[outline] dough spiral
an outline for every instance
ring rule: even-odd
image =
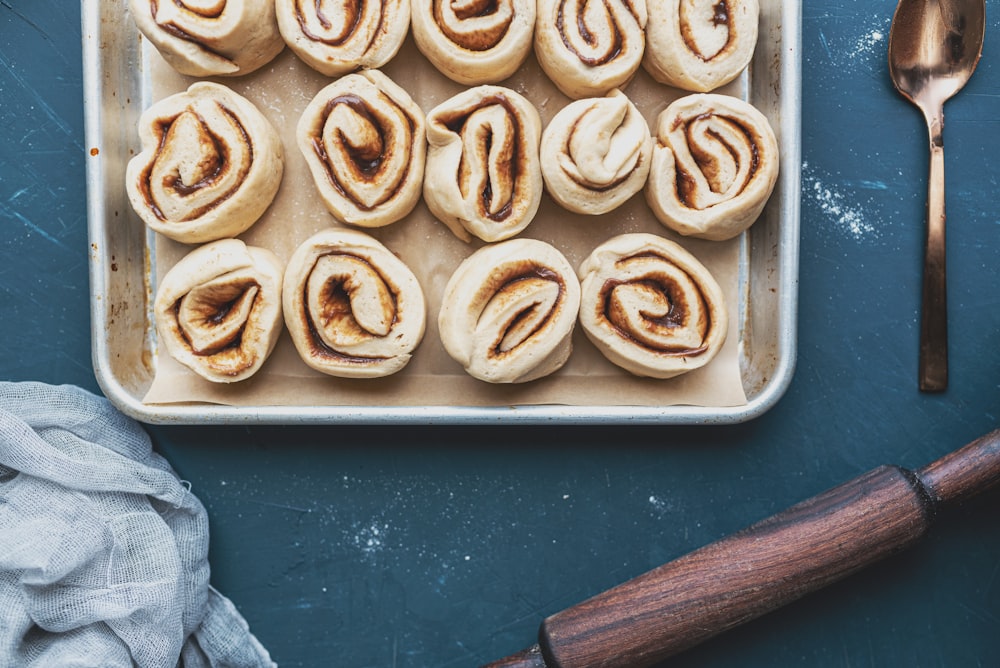
[[[351,378],[372,378],[390,375],[404,368],[425,333],[426,309],[423,292],[412,271],[382,243],[362,231],[332,228],[313,235],[297,248],[288,262],[282,296],[285,322],[295,347],[303,361],[313,369],[332,376]]]
[[[137,27],[171,66],[182,74],[192,76],[237,76],[249,73],[269,62],[286,46],[279,32],[275,15],[274,0],[128,0],[128,9]]]
[[[161,342],[171,356],[205,379],[217,383],[229,383],[244,380],[257,372],[272,352],[282,328],[281,293],[283,269],[277,257],[269,250],[246,245],[238,239],[223,239],[196,248],[182,258],[161,279],[154,303],[154,319]]]
[[[759,19],[759,0],[662,0],[649,3],[646,33],[647,42],[642,66],[656,81],[694,92],[708,92],[734,80],[745,70],[753,55],[758,37]]]
[[[330,212],[341,222],[367,228],[380,227],[394,222],[409,214],[420,198],[426,153],[425,114],[404,90],[378,70],[367,70],[360,73],[346,75],[320,90],[306,107],[297,125],[297,140],[322,199]]]
[[[428,153],[423,190],[424,200],[431,212],[464,241],[471,241],[472,236],[490,242],[510,238],[523,230],[533,219],[540,204],[543,188],[539,156],[541,121],[537,110],[527,99],[512,90],[497,86],[483,85],[465,91],[442,103],[427,114]]]
[[[567,96],[574,99],[604,95],[614,88],[623,88],[633,77],[640,66],[645,46],[645,30],[647,18],[646,0],[538,0],[534,42],[535,54],[542,69],[558,88]]]
[[[378,68],[389,62],[398,52],[406,36],[410,22],[410,0],[273,0],[276,6],[277,22],[282,38],[301,60],[310,67],[327,76],[338,76],[364,68]]]
[[[753,224],[762,211],[776,184],[779,168],[779,154],[777,140],[768,119],[753,106],[735,97],[709,93],[686,95],[668,106],[658,117],[652,163],[645,190],[646,198],[655,215],[663,225],[683,235],[713,240],[734,238]]]
[[[653,141],[644,117],[624,93],[614,88],[606,97],[578,99],[557,112],[543,132],[540,148],[542,173],[547,192],[566,210],[587,214],[602,214],[615,209],[641,190],[645,184],[649,171]]]
[[[412,27],[415,45],[441,73],[458,83],[470,86],[498,82],[511,76],[524,62],[531,50],[536,12],[535,0],[412,0]]]
[[[572,350],[572,334],[580,305],[580,288],[577,277],[565,257],[554,247],[544,242],[530,239],[512,239],[483,247],[464,260],[451,276],[446,286],[438,321],[441,340],[450,356],[462,365],[471,376],[490,383],[517,383],[530,381],[553,373],[564,365]]]
[[[126,170],[126,190],[133,209],[151,229],[179,242],[194,244],[235,236],[245,231],[261,217],[276,195],[284,170],[284,151],[275,129],[253,103],[224,86],[209,82],[196,82],[185,91],[167,97],[153,104],[141,115],[138,129],[142,150],[128,162]]]
[[[715,279],[696,257],[672,241],[648,233],[630,233],[613,237],[595,249],[580,267],[582,291],[580,323],[587,336],[612,363],[636,375],[657,378],[670,378],[703,366],[715,357],[723,345],[727,336],[728,316],[723,293]]]

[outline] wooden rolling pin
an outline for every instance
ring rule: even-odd
[[[883,466],[726,537],[544,619],[540,627],[538,644],[483,668],[639,668],[651,665],[729,629],[760,616],[916,543],[942,511],[965,503],[1000,484],[1000,429],[980,438],[916,472],[893,466]]]

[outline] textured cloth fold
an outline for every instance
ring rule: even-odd
[[[0,382],[0,666],[84,667],[270,667],[275,665],[232,603],[209,585],[207,513],[201,503],[161,456],[155,453],[143,426],[116,410],[107,400],[74,386]]]

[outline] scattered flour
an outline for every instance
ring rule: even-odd
[[[818,54],[824,54],[829,63],[837,68],[850,67],[855,70],[858,66],[874,69],[884,68],[887,57],[888,37],[892,14],[879,13],[871,17],[862,24],[872,27],[862,34],[832,34],[828,36],[820,27],[818,35],[820,49],[809,51],[805,56],[808,61]]]
[[[672,504],[668,501],[656,495],[650,495],[648,500],[653,510],[658,515],[662,515],[668,512],[672,509]]]
[[[373,523],[369,525],[360,526],[354,536],[352,541],[354,546],[359,549],[362,553],[371,554],[381,551],[384,546],[384,536],[389,527],[388,524],[383,524]]]
[[[883,53],[887,48],[887,44],[883,44],[887,38],[887,33],[880,29],[875,29],[858,38],[854,46],[853,50],[849,51],[849,55],[854,58],[875,53]]]
[[[802,189],[804,198],[811,198],[824,216],[832,222],[837,230],[859,241],[866,238],[878,236],[878,228],[868,221],[863,210],[842,193],[824,184],[810,169],[808,163],[803,163],[802,170],[803,180]]]

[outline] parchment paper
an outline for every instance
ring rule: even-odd
[[[520,236],[552,242],[577,267],[598,244],[619,233],[646,231],[679,241],[705,264],[723,288],[730,314],[727,342],[717,358],[702,368],[670,380],[638,379],[607,361],[576,326],[573,353],[565,366],[553,375],[526,384],[494,385],[474,379],[449,357],[438,338],[437,318],[444,286],[458,264],[484,243],[476,240],[468,244],[458,239],[420,203],[409,217],[383,228],[364,230],[381,241],[407,263],[421,282],[428,304],[426,334],[408,366],[393,376],[377,379],[336,379],[311,370],[301,360],[285,331],[271,356],[254,378],[228,385],[205,381],[160,350],[156,356],[156,375],[143,402],[151,404],[204,402],[240,406],[290,405],[303,406],[498,406],[538,404],[663,406],[676,404],[726,407],[746,404],[739,368],[739,304],[741,252],[739,239],[719,243],[687,239],[668,231],[654,217],[640,192],[619,209],[601,216],[585,216],[565,211],[545,194],[535,219]],[[278,196],[263,218],[239,238],[250,244],[269,248],[285,261],[298,245],[318,230],[341,225],[324,207],[294,137],[300,112],[319,90],[332,81],[303,64],[288,48],[269,65],[243,78],[212,78],[252,100],[278,129],[285,148],[285,170]],[[381,70],[408,91],[424,112],[466,88],[445,78],[420,54],[409,36],[398,55]],[[542,72],[532,55],[504,85],[522,94],[536,105],[544,124],[571,99],[561,94]],[[656,83],[641,70],[624,90],[644,115],[653,133],[658,113],[684,92]],[[175,73],[147,43],[153,101],[183,90],[197,79]],[[153,282],[192,248],[157,235]],[[747,75],[717,92],[744,97]]]

